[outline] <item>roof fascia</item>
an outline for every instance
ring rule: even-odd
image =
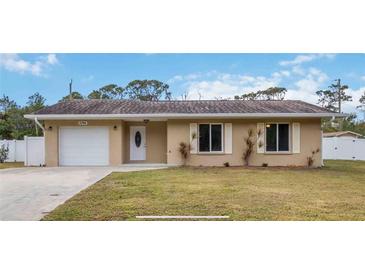
[[[265,118],[318,118],[345,117],[349,114],[335,113],[214,113],[200,114],[178,113],[163,113],[159,114],[30,114],[24,115],[25,118],[34,120],[36,118],[39,120],[74,120],[87,119],[91,120],[120,119],[140,118],[147,119],[159,118],[168,119],[187,119],[191,118],[195,119],[210,118],[232,118],[236,119]]]

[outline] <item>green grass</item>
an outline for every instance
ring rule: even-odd
[[[22,162],[6,162],[4,163],[0,163],[0,169],[15,168],[24,167],[24,163]]]
[[[47,215],[43,220],[136,220],[135,216],[142,215],[226,215],[230,216],[230,220],[365,220],[365,161],[326,161],[326,167],[318,169],[262,168],[245,168],[241,167],[221,168],[176,168],[172,169],[111,174],[99,182],[81,192]]]

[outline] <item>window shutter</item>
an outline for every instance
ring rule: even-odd
[[[232,154],[232,123],[225,123],[224,130],[225,130],[224,139],[224,145],[225,153],[228,154]]]
[[[300,153],[300,123],[295,122],[295,123],[292,124],[292,152],[295,153]]]
[[[196,123],[190,123],[190,137],[189,137],[191,148],[190,153],[193,154],[197,154],[198,148],[198,142],[197,137],[198,139],[198,132],[197,134],[198,128],[198,124]],[[195,137],[193,140],[193,136]]]
[[[259,132],[261,132],[260,136],[257,134],[257,153],[259,153],[261,154],[265,152],[265,144],[264,140],[265,132],[265,124],[263,123],[257,123],[257,133]],[[261,143],[261,147],[260,145]]]

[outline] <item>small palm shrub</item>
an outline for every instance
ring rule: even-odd
[[[186,161],[189,155],[190,148],[189,144],[188,144],[184,142],[180,142],[179,147],[179,151],[182,157],[184,165],[186,164]]]
[[[190,152],[192,148],[192,144],[191,143],[181,142],[179,144],[178,152],[179,151],[183,161],[183,165],[186,165],[186,163],[190,155]],[[196,133],[193,133],[192,136],[192,141],[197,138],[196,135]]]
[[[4,163],[6,159],[7,160],[8,159],[9,149],[7,146],[3,145],[0,148],[0,163]]]
[[[308,167],[312,167],[314,162],[314,158],[316,154],[320,152],[320,150],[318,147],[316,150],[312,151],[312,152],[311,156],[308,156],[307,159],[307,163]]]
[[[262,134],[262,131],[260,130],[257,131],[257,136],[255,139],[253,129],[249,129],[248,132],[248,136],[244,138],[245,148],[243,153],[243,157],[242,157],[246,166],[250,165],[249,164],[249,161],[253,151],[254,151],[255,146],[260,138]],[[261,147],[263,146],[262,142],[260,141],[259,140],[258,146]]]

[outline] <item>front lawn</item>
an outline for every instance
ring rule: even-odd
[[[0,163],[0,169],[15,168],[24,167],[24,163],[22,162],[6,162],[4,163]]]
[[[176,168],[161,170],[121,173],[113,173],[94,185],[81,192],[47,215],[43,220],[136,220],[136,216],[154,215],[192,215],[196,216],[217,215],[230,216],[229,220],[365,220],[365,161],[326,161],[326,167],[319,169],[259,168],[245,168],[241,167],[221,168]]]

